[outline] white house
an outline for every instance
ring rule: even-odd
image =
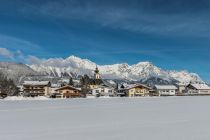
[[[50,92],[48,96],[54,98],[59,94],[59,91],[56,90],[61,87],[60,86],[59,84],[51,84]]]
[[[173,85],[155,85],[156,94],[159,96],[175,96],[176,94],[177,87]]]
[[[114,88],[106,86],[101,85],[96,88],[92,89],[92,95],[97,96],[114,96]]]
[[[210,95],[210,86],[209,86],[205,84],[189,84],[188,86],[187,84],[186,90],[188,94],[195,94],[206,95]]]
[[[23,92],[24,96],[48,96],[50,92],[51,84],[51,82],[49,81],[24,81],[23,86]]]
[[[178,88],[178,94],[181,95],[185,93],[186,92],[186,88],[187,84],[185,83],[177,83],[176,85]]]

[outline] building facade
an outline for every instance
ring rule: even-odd
[[[114,96],[114,88],[105,86],[99,86],[96,88],[92,89],[92,95],[97,96]]]
[[[51,85],[50,81],[24,81],[23,86],[23,95],[26,96],[48,96],[50,93],[50,89]]]
[[[141,96],[148,96],[150,92],[151,88],[145,85],[139,84],[134,84],[136,85],[132,85],[125,87],[125,90],[126,96],[130,97]]]
[[[92,90],[99,87],[102,83],[103,85],[103,82],[100,75],[98,67],[97,66],[94,72],[94,77],[91,79],[89,79],[88,87],[91,91]]]
[[[183,83],[177,83],[176,85],[178,89],[178,90],[177,94],[180,95],[184,95],[186,91],[186,88],[187,84]]]
[[[80,90],[69,85],[61,87],[54,91],[57,91],[58,93],[56,96],[56,98],[75,98],[83,96],[81,95],[81,91]]]
[[[160,96],[175,96],[176,95],[176,91],[179,89],[175,86],[173,85],[155,85],[155,92],[156,90],[155,95]]]
[[[209,86],[205,84],[190,84],[186,86],[186,90],[187,94],[191,95],[195,94],[202,95],[210,95],[210,86]]]

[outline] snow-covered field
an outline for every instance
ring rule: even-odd
[[[206,96],[207,97],[172,97],[138,98],[125,98],[81,99],[59,100],[26,100],[22,101],[14,100],[0,100],[0,140],[210,140],[210,97]]]

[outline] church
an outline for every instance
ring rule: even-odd
[[[94,77],[91,79],[90,79],[88,87],[90,89],[94,89],[98,87],[99,85],[103,84],[103,81],[102,81],[98,67],[96,65],[96,68],[94,72]]]

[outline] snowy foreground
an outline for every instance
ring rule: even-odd
[[[209,110],[210,103],[210,96],[205,97],[172,97],[138,98],[120,98],[98,99],[81,99],[59,100],[25,100],[21,101],[15,100],[0,100],[0,139],[3,140],[210,140],[210,108]]]

